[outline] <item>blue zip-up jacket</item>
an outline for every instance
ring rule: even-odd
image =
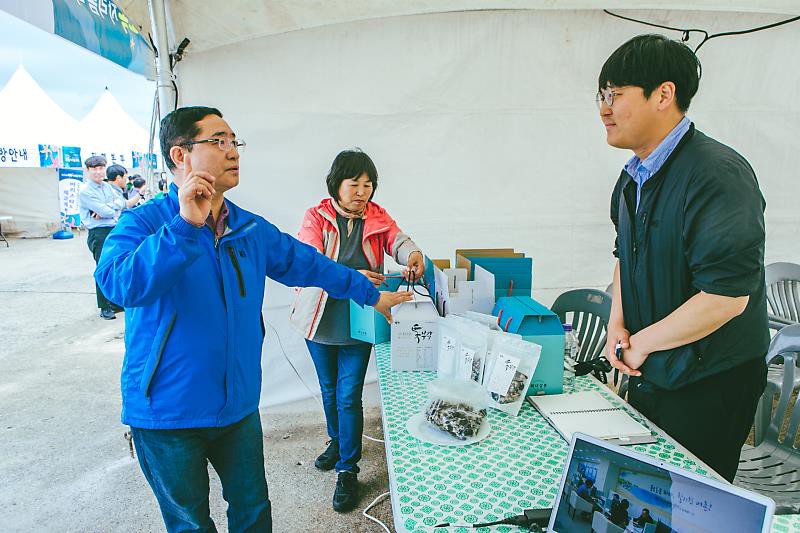
[[[325,257],[313,248],[280,231],[264,219],[226,200],[229,210],[228,231],[217,243],[210,227],[197,228],[180,218],[177,186],[172,186],[168,195],[124,213],[106,241],[94,276],[107,298],[125,307],[126,329],[126,352],[121,373],[122,423],[147,430],[225,426],[236,422],[258,409],[261,385],[261,354],[265,328],[261,314],[266,276],[288,286],[317,286],[334,296],[370,305],[376,303],[380,294],[366,277]]]

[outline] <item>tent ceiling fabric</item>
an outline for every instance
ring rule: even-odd
[[[762,13],[800,15],[800,3],[796,0],[693,0],[668,0],[650,1],[610,0],[602,2],[594,0],[407,0],[400,2],[385,0],[228,0],[224,2],[189,0],[166,0],[170,8],[174,27],[174,42],[187,37],[192,41],[187,53],[210,50],[219,47],[260,37],[323,26],[377,18],[462,11],[501,10],[578,10],[595,9],[632,10],[713,11]],[[137,22],[143,26],[145,32],[150,32],[148,5],[147,0],[123,0],[120,5]]]

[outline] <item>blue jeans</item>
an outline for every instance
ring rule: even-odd
[[[165,430],[130,428],[140,466],[158,501],[166,527],[169,532],[198,532],[217,531],[209,513],[209,490],[208,461],[220,476],[224,498],[228,504],[227,513],[229,532],[272,532],[271,510],[264,470],[263,437],[259,412],[257,411],[238,422],[224,427]]]
[[[363,423],[362,392],[371,351],[373,345],[364,343],[343,346],[322,344],[306,340],[318,376],[326,419],[328,436],[332,439],[338,441],[340,458],[335,466],[336,472],[347,471],[359,473],[357,463],[361,459]]]

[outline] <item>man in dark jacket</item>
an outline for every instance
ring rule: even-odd
[[[611,217],[617,232],[612,307],[608,331],[607,357],[615,367],[631,376],[628,401],[727,480],[734,479],[740,450],[747,437],[766,378],[765,356],[769,342],[764,284],[765,206],[753,169],[739,153],[696,130],[685,113],[699,86],[700,61],[687,46],[657,34],[632,38],[613,53],[605,63],[599,77],[598,102],[609,145],[635,152],[621,173],[611,198]]]
[[[175,179],[167,196],[126,211],[106,240],[95,277],[103,291],[126,308],[126,352],[122,370],[122,423],[129,424],[141,468],[157,499],[168,531],[212,531],[215,527],[209,515],[207,462],[211,463],[221,479],[230,531],[272,531],[272,520],[264,469],[263,438],[258,407],[261,388],[261,352],[265,333],[262,312],[266,276],[289,286],[319,286],[335,297],[373,306],[388,318],[390,306],[410,298],[410,293],[379,293],[363,274],[340,265],[278,229],[263,218],[238,207],[223,195],[239,183],[239,151],[244,147],[217,109],[202,107],[179,108],[162,119],[160,131],[162,154]]]

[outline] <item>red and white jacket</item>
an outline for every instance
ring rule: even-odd
[[[367,205],[364,217],[362,244],[364,253],[371,269],[376,272],[381,272],[383,266],[384,254],[388,254],[401,265],[407,265],[409,256],[419,249],[409,236],[402,232],[396,223],[385,210],[371,200]],[[318,205],[306,211],[298,237],[300,241],[309,244],[334,261],[338,260],[340,239],[335,210],[331,198],[325,198]],[[290,323],[307,339],[312,340],[322,317],[328,296],[324,290],[315,287],[297,288],[297,297],[290,316]]]

